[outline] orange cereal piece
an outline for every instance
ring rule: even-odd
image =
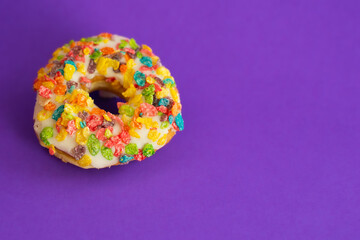
[[[47,103],[44,107],[44,109],[48,111],[52,111],[55,110],[56,106],[54,103],[51,102]]]
[[[36,79],[33,85],[34,90],[36,90],[37,91],[40,87],[41,86],[43,81],[39,79]]]
[[[64,95],[66,92],[66,86],[64,85],[57,85],[54,90],[54,93],[58,95]]]
[[[114,53],[114,49],[110,47],[103,47],[105,48],[101,48],[100,51],[104,54],[102,55],[106,55]]]
[[[129,58],[131,57],[126,53],[124,56],[126,60],[126,62],[130,60],[131,59],[133,58]]]
[[[120,69],[119,67],[120,72],[124,74],[126,72],[127,68],[126,64],[120,64]]]
[[[101,115],[101,116],[107,113],[105,112],[107,111],[97,108],[93,108],[90,112],[90,114],[95,115]]]
[[[175,102],[172,108],[172,114],[173,116],[177,116],[178,113],[180,113],[182,107],[180,103],[176,102]]]
[[[64,81],[64,77],[61,75],[57,76],[53,79],[55,80],[57,84],[62,84]]]
[[[98,35],[100,36],[98,37],[111,38],[112,34],[108,33],[102,33]]]

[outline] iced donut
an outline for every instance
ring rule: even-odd
[[[38,92],[34,112],[34,129],[41,145],[49,149],[49,153],[67,162],[83,168],[101,168],[126,164],[133,160],[141,161],[151,156],[159,149],[168,143],[177,131],[183,130],[184,126],[179,95],[175,82],[168,69],[163,66],[158,58],[147,45],[138,45],[135,40],[107,33],[103,33],[94,37],[84,38],[77,42],[71,41],[55,51],[53,57],[45,67],[40,69],[33,85],[34,90]],[[97,107],[88,93],[97,90],[102,90],[111,92],[124,99],[127,103],[117,102],[118,114],[113,114]]]

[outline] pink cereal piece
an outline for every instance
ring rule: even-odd
[[[108,82],[114,82],[115,81],[115,77],[109,77],[111,78],[106,78],[105,81]]]
[[[124,150],[124,145],[120,143],[117,144],[113,147],[115,148],[114,155],[116,157],[120,156],[120,155]]]
[[[72,120],[68,122],[67,128],[66,131],[70,134],[68,135],[73,135],[76,131],[76,127],[75,122],[76,121]]]
[[[83,62],[84,64],[85,60],[85,58],[86,57],[82,56],[77,55],[76,57],[75,55],[75,60],[78,61]]]
[[[121,131],[123,129],[124,125],[123,121],[118,117],[108,112],[109,113],[107,113],[109,117],[110,115],[110,118],[114,121],[118,122],[121,128]]]
[[[167,114],[167,108],[164,106],[160,106],[156,108],[157,110],[165,114]]]
[[[155,88],[155,92],[157,92],[162,91],[161,87],[158,85],[154,83],[155,84],[153,84]]]
[[[141,49],[141,51],[139,51],[145,55],[150,56],[154,56],[154,54],[147,49],[143,49],[145,48]]]
[[[90,82],[92,81],[87,78],[83,76],[81,76],[80,79],[80,83],[92,83]]]
[[[175,130],[178,131],[179,131],[179,129],[175,122],[176,121],[173,121],[172,125]]]
[[[143,154],[141,149],[139,149],[139,153],[136,155],[134,155],[134,159],[140,161],[144,160],[146,158]]]
[[[51,97],[51,91],[50,89],[45,87],[41,85],[38,91],[40,96],[41,96],[48,99]]]
[[[142,66],[138,69],[142,72],[147,71],[151,71],[154,69],[152,67]]]
[[[157,115],[157,111],[156,107],[155,107],[152,105],[144,102],[140,104],[140,111],[145,115],[143,116],[153,117]]]
[[[104,134],[105,134],[105,130],[107,129],[104,128],[102,128],[98,130],[96,134],[96,138],[97,138],[102,141],[105,141],[107,139]]]
[[[128,131],[122,131],[120,134],[121,141],[126,144],[128,144],[130,141],[130,135]]]
[[[124,51],[129,52],[127,53],[135,54],[135,51],[133,49],[129,48],[124,48]]]
[[[86,120],[87,125],[91,131],[95,131],[99,125],[101,125],[103,122],[103,118],[102,116],[94,115],[90,115]]]

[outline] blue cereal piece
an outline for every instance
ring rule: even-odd
[[[149,57],[145,56],[141,58],[140,61],[140,62],[148,67],[152,67],[153,66],[152,63],[152,59]]]
[[[137,85],[141,86],[145,86],[145,82],[146,78],[145,74],[139,71],[136,71],[134,75],[135,83],[136,81]]]
[[[56,122],[58,119],[64,111],[64,105],[62,105],[58,107],[54,112],[52,116],[52,120],[53,118]]]
[[[175,118],[175,122],[181,132],[184,128],[184,123],[181,113],[179,113]]]
[[[160,107],[161,106],[165,106],[165,107],[169,105],[170,102],[169,99],[165,98],[161,98],[158,103]]]

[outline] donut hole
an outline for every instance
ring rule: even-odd
[[[115,94],[109,91],[101,90],[97,90],[89,93],[91,98],[93,99],[95,104],[100,108],[113,114],[118,114],[117,102],[122,102],[126,103],[126,100],[121,98]]]

